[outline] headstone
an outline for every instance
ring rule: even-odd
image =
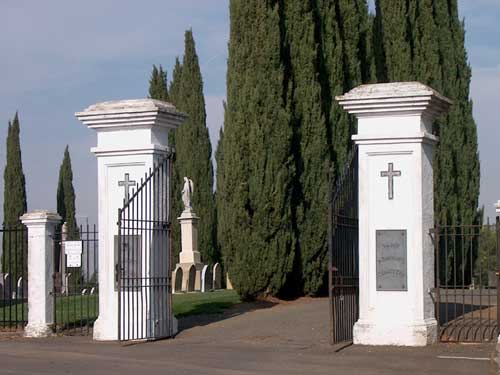
[[[6,273],[5,275],[4,273],[3,287],[4,285],[4,299],[6,300],[10,300],[12,296],[13,288],[12,281],[12,277],[10,273]]]
[[[195,290],[196,278],[196,268],[193,264],[189,269],[188,278],[188,283],[187,288],[186,288],[188,292],[191,292]]]
[[[202,270],[201,275],[201,292],[207,292],[213,289],[213,276],[209,266],[205,265]]]
[[[20,277],[19,278],[17,284],[17,298],[20,299],[27,299],[27,284],[22,276]]]
[[[87,289],[85,288],[81,291],[81,295],[85,295],[87,293]]]
[[[64,276],[64,294],[68,295],[69,294],[69,290],[70,282],[71,273],[66,273]]]
[[[226,273],[226,289],[231,290],[233,290],[233,288],[229,275],[229,273]]]
[[[90,295],[94,295],[95,291],[95,287],[92,287],[90,291]]]
[[[173,293],[180,293],[182,290],[183,272],[182,267],[179,266],[178,265],[174,271],[174,278],[173,276],[174,282],[174,288]]]
[[[452,102],[429,87],[417,82],[396,82],[392,83],[362,85],[335,99],[345,110],[357,117],[357,133],[352,138],[357,146],[358,169],[359,245],[359,318],[353,329],[353,344],[374,345],[422,346],[437,342],[437,322],[435,318],[435,306],[429,291],[435,286],[434,267],[434,247],[429,232],[434,226],[433,187],[433,171],[434,149],[439,139],[434,135],[433,123],[438,116],[448,111]]]
[[[217,290],[222,288],[222,271],[220,263],[216,263],[213,267],[213,289]]]

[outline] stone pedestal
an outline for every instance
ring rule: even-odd
[[[201,291],[201,273],[204,265],[201,261],[201,256],[198,250],[198,239],[197,226],[199,218],[192,209],[185,209],[178,218],[181,229],[181,251],[179,255],[179,263],[176,265],[182,269],[182,291],[188,292],[193,291]],[[193,278],[193,271],[194,273],[194,281]]]
[[[23,215],[20,219],[28,230],[28,323],[25,329],[25,337],[46,337],[52,333],[51,325],[54,323],[54,306],[53,285],[54,261],[54,240],[55,228],[61,222],[61,218],[58,214],[45,211],[36,211]]]
[[[358,118],[358,133],[352,137],[358,147],[359,167],[359,318],[354,327],[354,343],[368,345],[389,345],[422,346],[435,342],[437,337],[437,324],[430,292],[434,285],[434,252],[429,231],[434,226],[433,205],[433,151],[438,140],[433,134],[433,122],[436,117],[448,110],[451,102],[432,89],[419,82],[362,85],[337,99],[342,107]]]
[[[98,163],[98,184],[99,266],[99,316],[94,326],[94,340],[118,340],[118,292],[115,284],[117,276],[115,272],[118,268],[117,238],[118,234],[118,210],[123,207],[124,201],[133,187],[153,169],[155,164],[162,160],[169,151],[168,134],[178,127],[186,117],[177,111],[172,104],[150,99],[140,99],[106,102],[93,105],[76,114],[77,118],[90,128],[97,131],[97,147],[92,148],[92,152],[96,155]],[[142,257],[143,262],[141,266],[145,275],[151,275],[150,268],[156,261],[148,251],[149,246],[144,242]],[[137,316],[142,316],[147,319],[152,301],[148,299]],[[155,205],[154,196],[149,204]]]

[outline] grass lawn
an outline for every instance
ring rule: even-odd
[[[173,313],[178,318],[182,318],[194,315],[221,313],[224,310],[240,302],[240,298],[234,290],[221,290],[207,293],[197,293],[173,294]],[[98,295],[77,295],[75,296],[58,296],[56,300],[56,321],[59,328],[77,327],[81,325],[92,324],[98,316]],[[16,326],[9,322],[16,321],[16,315],[18,321],[27,321],[27,302],[22,302],[10,301],[10,304],[6,303],[0,306],[0,327]]]
[[[195,315],[220,313],[224,310],[233,306],[241,301],[235,290],[219,290],[214,292],[202,293],[173,294],[173,313],[178,318],[183,318],[189,316]]]

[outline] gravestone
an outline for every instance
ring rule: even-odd
[[[20,299],[27,299],[28,297],[28,292],[27,283],[23,277],[19,277],[17,284],[17,298]]]
[[[174,286],[173,293],[179,293],[182,291],[183,273],[182,267],[178,266],[177,266],[173,273],[174,273],[173,280],[174,278]]]
[[[4,290],[3,289],[4,294],[3,295],[5,300],[10,300],[12,297],[13,287],[12,282],[12,278],[11,274],[7,273],[5,275],[4,273],[4,278],[3,282]]]
[[[90,291],[90,295],[94,295],[95,291],[95,287],[92,287]]]
[[[186,290],[189,292],[195,291],[196,277],[197,271],[196,273],[196,268],[193,264],[189,269],[188,275],[187,284]]]
[[[213,276],[209,266],[205,265],[202,270],[201,275],[201,292],[207,292],[213,289]]]
[[[226,289],[230,290],[234,290],[233,289],[232,283],[229,276],[229,273],[226,273]]]
[[[439,115],[448,111],[451,102],[434,90],[418,82],[398,82],[382,84],[370,84],[357,87],[336,99],[347,112],[358,117],[357,132],[352,138],[358,148],[359,248],[359,318],[353,328],[353,340],[355,344],[382,345],[423,346],[437,341],[437,323],[435,318],[434,303],[429,292],[434,286],[434,248],[428,232],[434,227],[433,180],[434,149],[439,139],[434,135],[433,122]]]
[[[220,263],[216,263],[213,267],[213,289],[217,290],[222,288],[222,271]]]

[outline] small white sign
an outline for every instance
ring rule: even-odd
[[[67,262],[66,267],[70,268],[71,267],[81,267],[81,260],[82,248],[83,246],[82,241],[65,241],[64,243],[65,253],[67,257]]]

